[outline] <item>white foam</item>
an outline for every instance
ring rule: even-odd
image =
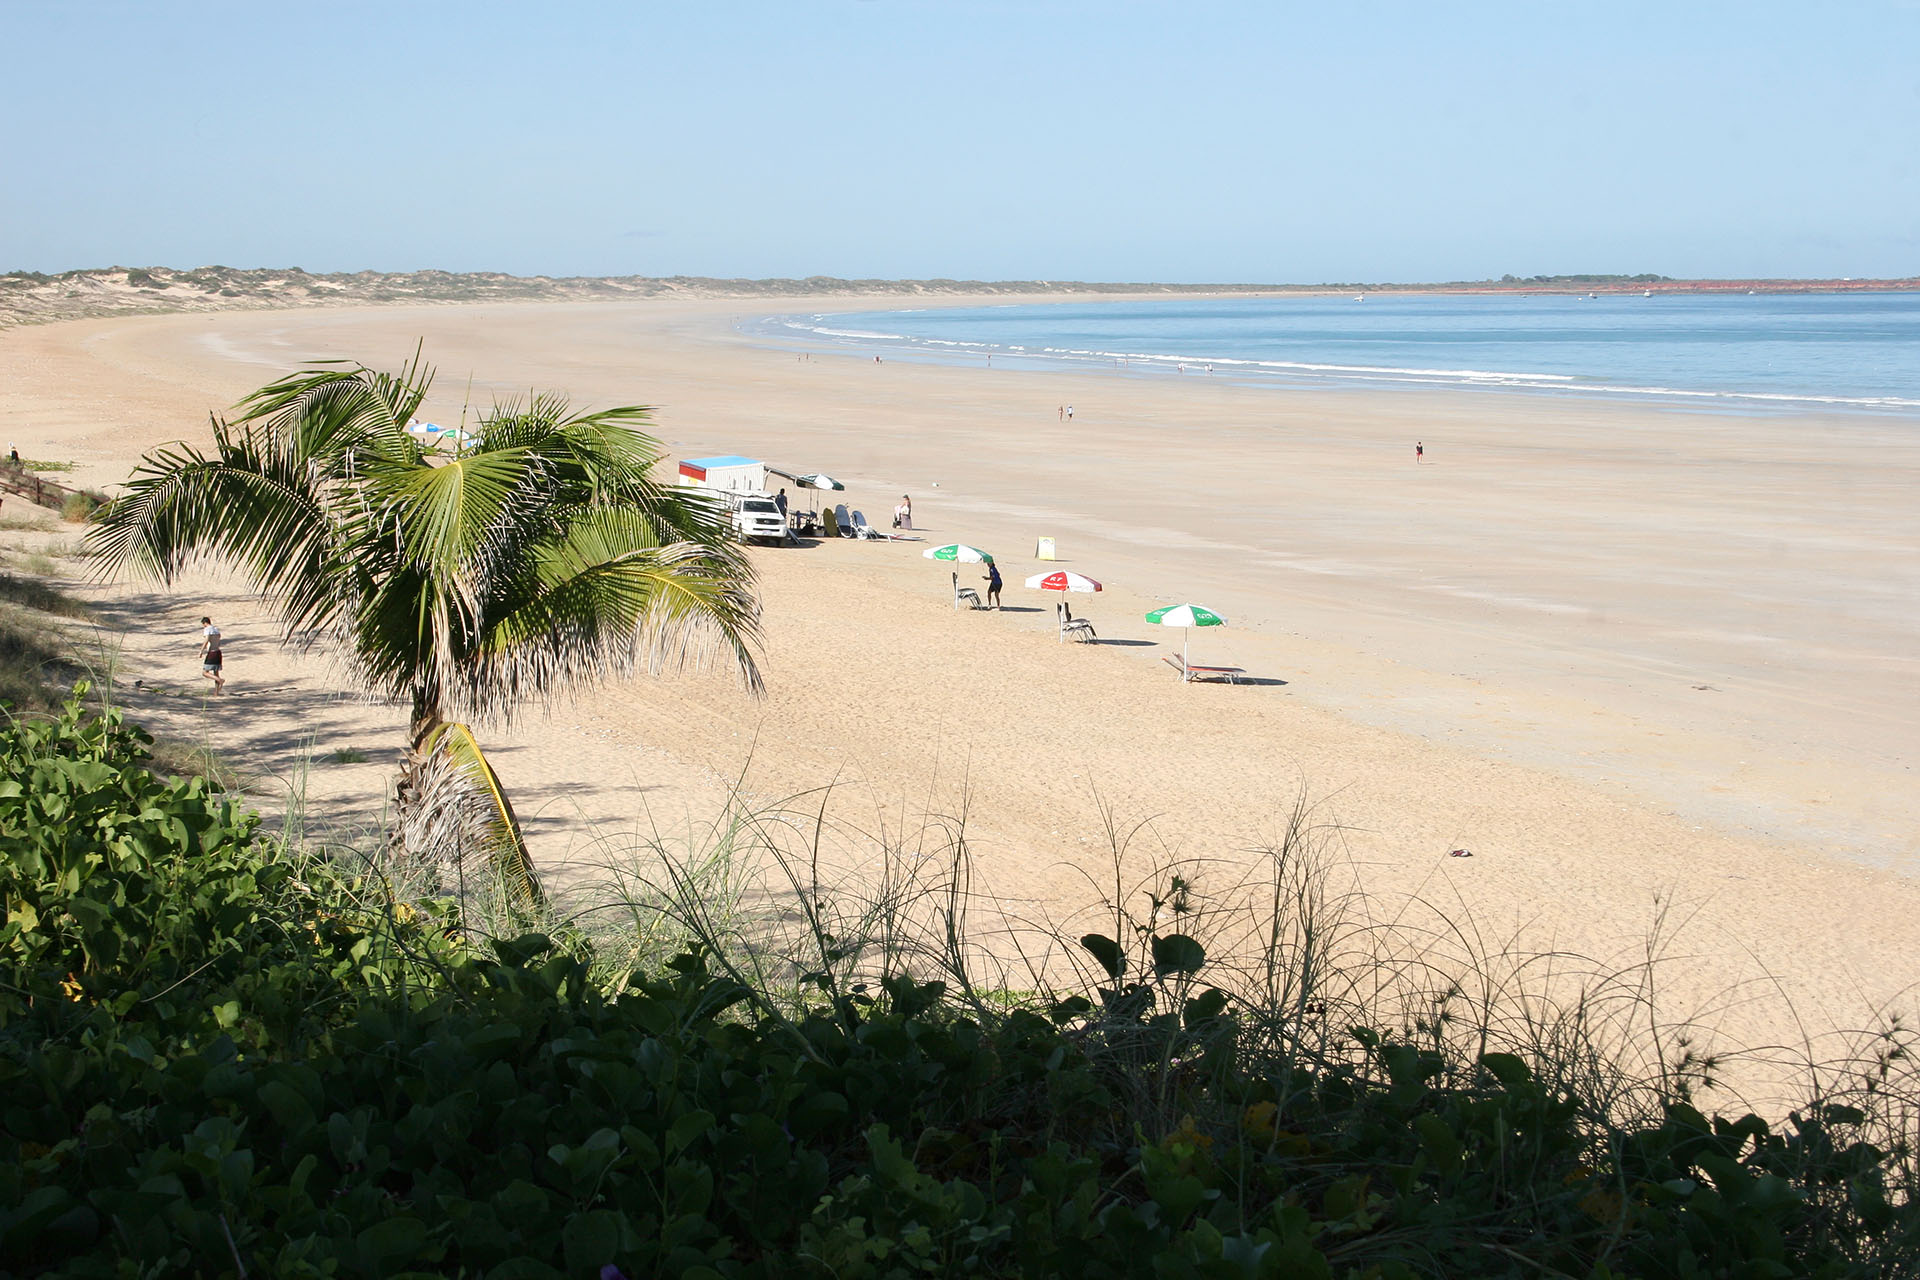
[[[1149,371],[1202,367],[1240,375],[1268,375],[1334,382],[1369,382],[1411,386],[1525,390],[1668,399],[1704,403],[1816,406],[1907,413],[1920,410],[1920,399],[1896,396],[1850,396],[1807,393],[1691,389],[1663,386],[1638,386],[1598,382],[1580,375],[1509,370],[1361,364],[1214,356],[1201,353],[1170,351],[1149,352],[1007,344],[956,338],[915,337],[900,333],[833,326],[827,322],[837,318],[834,313],[816,313],[808,317],[768,316],[759,323],[824,339],[855,343],[883,342],[936,357],[965,351],[994,353],[1062,363],[1124,363],[1128,368]],[[980,309],[1014,309],[1028,304],[1006,303]]]

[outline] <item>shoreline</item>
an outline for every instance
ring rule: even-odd
[[[1832,413],[1909,422],[1920,422],[1920,398],[1625,385],[1611,385],[1580,374],[1335,364],[1315,361],[1252,359],[1242,356],[1111,350],[1049,349],[1039,352],[1006,343],[894,334],[822,331],[794,322],[920,312],[1024,306],[1071,306],[1093,302],[1172,302],[1202,298],[1244,300],[1268,296],[1333,297],[1341,294],[1300,292],[1283,295],[1148,295],[1087,297],[967,298],[920,300],[917,304],[849,309],[837,306],[816,311],[785,310],[735,322],[735,331],[766,349],[794,353],[839,353],[965,368],[999,361],[1002,369],[1041,373],[1078,373],[1137,378],[1203,377],[1276,392],[1485,393],[1571,398],[1605,404],[1638,405],[1663,410],[1741,416],[1794,416]],[[1456,291],[1428,290],[1403,296],[1449,296]]]
[[[487,734],[546,867],[562,879],[601,835],[709,813],[744,768],[757,795],[796,795],[838,776],[859,804],[885,817],[968,804],[983,877],[1010,900],[1060,911],[1085,904],[1096,793],[1146,817],[1184,853],[1232,862],[1303,787],[1339,829],[1339,850],[1383,903],[1405,893],[1453,899],[1495,933],[1601,956],[1631,948],[1662,903],[1692,917],[1694,959],[1675,996],[1707,1008],[1766,964],[1796,1000],[1851,1021],[1904,996],[1909,977],[1885,958],[1920,951],[1920,795],[1914,594],[1920,519],[1908,509],[1920,444],[1878,420],[1817,414],[1791,423],[1463,392],[1374,396],[894,363],[771,355],[729,328],[738,299],[207,314],[16,329],[0,336],[6,430],[29,456],[74,457],[84,483],[120,481],[137,453],[170,439],[205,437],[205,415],[309,357],[398,361],[421,335],[442,376],[424,416],[456,421],[471,369],[475,401],[537,387],[567,390],[579,406],[650,401],[669,458],[735,451],[847,479],[849,504],[884,513],[907,490],[929,541],[755,550],[767,608],[769,697],[757,703],[712,674],[625,682]],[[202,575],[171,594],[133,585],[89,591],[129,625],[121,670],[160,679],[185,662],[172,631],[210,611],[234,639],[226,707],[152,695],[135,707],[290,772],[304,741],[371,752],[372,762],[314,769],[308,810],[377,816],[398,713],[340,698],[322,660],[280,652],[264,614],[229,585]],[[923,547],[958,539],[996,550],[1011,585],[1031,571],[1034,536],[1058,536],[1062,565],[1106,581],[1107,591],[1073,601],[1110,644],[1061,645],[1049,629],[1048,599],[1010,585],[1003,615],[954,612]],[[1194,635],[1195,659],[1247,667],[1262,684],[1182,687],[1158,660],[1180,641],[1139,621],[1145,609],[1183,599],[1219,608],[1230,626]],[[1758,994],[1727,1012],[1729,1035],[1785,1035],[1776,997]],[[1059,400],[1081,409],[1072,427],[1044,416]]]

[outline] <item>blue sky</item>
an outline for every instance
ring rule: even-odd
[[[132,265],[485,270],[530,274],[913,277],[1282,282],[1435,280],[1588,271],[1703,276],[1884,276],[1920,274],[1920,4],[1907,0],[1788,4],[1339,4],[876,0],[684,0],[671,4],[134,4],[0,0],[0,43],[11,51],[1,87],[0,270]]]

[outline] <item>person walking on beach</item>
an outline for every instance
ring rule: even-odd
[[[1416,464],[1418,465],[1423,461],[1424,451],[1424,447],[1423,442],[1416,442]]]
[[[222,633],[209,617],[202,616],[203,628],[200,649],[203,676],[213,681],[216,695],[224,692]]]
[[[986,581],[987,585],[987,606],[997,610],[1001,607],[1001,594],[1003,579],[995,563],[988,560]]]
[[[895,527],[907,531],[912,531],[912,514],[910,496],[903,494],[901,501],[896,508],[894,523]]]
[[[1074,416],[1074,406],[1071,404],[1067,404],[1064,409],[1065,420],[1073,420]]]

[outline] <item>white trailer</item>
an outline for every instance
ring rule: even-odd
[[[734,455],[712,457],[683,460],[678,463],[679,483],[684,486],[732,494],[765,493],[766,467],[762,461]]]

